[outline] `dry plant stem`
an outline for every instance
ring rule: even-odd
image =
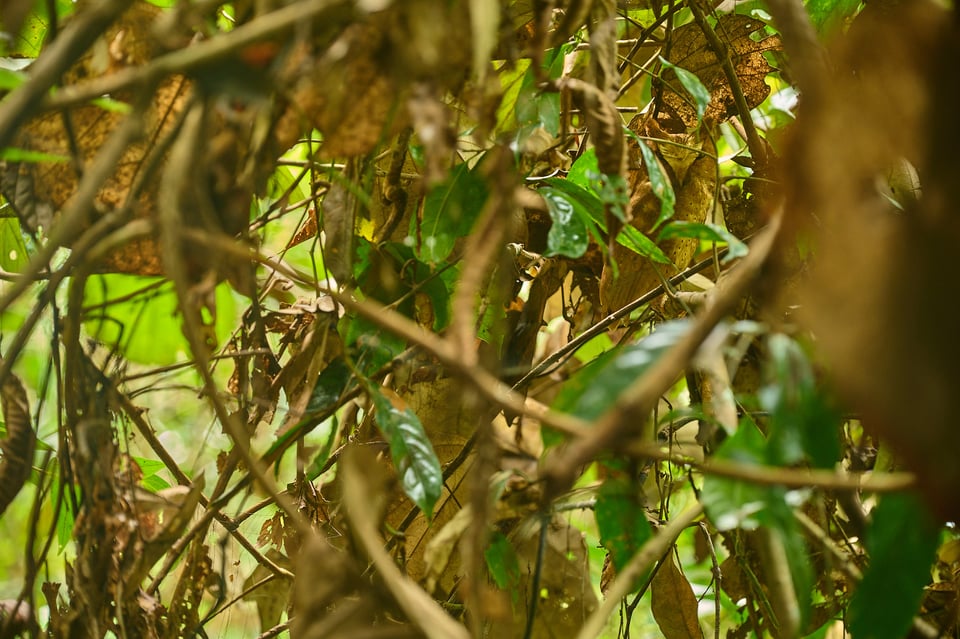
[[[868,476],[854,475],[825,470],[788,468],[772,466],[751,465],[716,459],[698,462],[690,458],[664,450],[652,442],[632,442],[624,449],[627,454],[696,468],[704,474],[737,479],[763,485],[776,485],[792,488],[817,488],[844,491],[860,491],[878,493],[905,491],[915,487],[916,483],[915,474],[902,472],[874,474]]]
[[[228,32],[186,48],[180,49],[159,57],[140,67],[131,67],[80,85],[66,87],[45,101],[42,106],[47,110],[56,110],[83,103],[93,99],[176,73],[187,73],[202,66],[225,58],[255,43],[274,37],[281,36],[312,21],[323,18],[325,29],[333,29],[334,24],[346,24],[359,13],[354,3],[346,0],[302,0],[261,16]]]
[[[128,416],[133,422],[138,431],[158,457],[177,480],[180,485],[188,486],[192,483],[179,467],[154,434],[152,428],[143,417],[142,410],[133,404],[127,396],[114,386],[110,386],[110,391]],[[272,571],[275,576],[290,576],[290,573],[262,554],[256,546],[240,533],[239,528],[242,518],[232,519],[208,500],[205,496],[201,495],[200,502],[213,516],[259,564]],[[180,537],[187,542],[201,532],[201,528],[194,528]],[[185,542],[181,547],[181,551],[187,547]],[[178,553],[171,553],[173,557],[179,557]],[[105,378],[111,385],[112,380]],[[264,502],[273,503],[269,499]]]
[[[683,372],[701,344],[714,328],[746,293],[768,256],[778,233],[783,209],[778,209],[767,226],[754,239],[750,252],[730,275],[726,283],[716,289],[716,296],[679,342],[653,364],[647,373],[630,385],[614,405],[601,417],[587,436],[574,440],[558,449],[544,464],[543,475],[546,481],[544,497],[548,502],[567,491],[572,485],[582,466],[593,459],[602,451],[615,445],[620,441],[622,446],[641,423],[645,422],[659,398]]]
[[[783,539],[776,529],[761,527],[757,532],[759,536],[761,564],[765,579],[765,583],[772,608],[777,629],[777,637],[798,637],[800,633],[800,619],[796,593]]]
[[[746,135],[746,139],[751,155],[759,166],[766,163],[766,148],[759,135],[750,113],[750,109],[747,103],[735,69],[727,47],[720,39],[713,28],[708,22],[698,0],[692,0],[688,4],[697,23],[721,64],[725,76],[731,88],[731,92],[741,118]]]
[[[377,532],[377,519],[382,511],[385,492],[370,485],[369,470],[361,469],[358,449],[347,451],[342,462],[344,466],[343,499],[353,535],[358,544],[375,566],[380,577],[410,621],[418,626],[428,639],[470,639],[466,628],[450,617],[430,595],[418,585],[403,574],[383,547],[383,540]]]
[[[115,19],[131,4],[133,0],[104,0],[84,9],[60,32],[55,40],[29,68],[30,79],[0,102],[0,149],[10,146],[19,128],[27,119],[36,115],[37,109],[50,88],[56,84],[67,69],[73,65]]]
[[[643,546],[632,558],[611,584],[602,603],[590,616],[577,634],[577,639],[592,639],[601,633],[607,621],[620,605],[621,599],[629,594],[637,581],[650,566],[666,553],[683,530],[703,514],[703,506],[698,503],[681,513],[660,529],[655,536],[646,542]]]
[[[183,319],[184,333],[193,354],[197,370],[204,382],[205,391],[217,417],[233,440],[234,448],[253,476],[286,513],[300,534],[307,535],[311,529],[293,502],[280,490],[251,453],[249,438],[242,424],[230,414],[220,398],[211,372],[207,346],[203,341],[197,316],[190,307],[190,288],[181,250],[183,243],[180,230],[185,225],[179,196],[186,192],[198,157],[197,144],[204,139],[203,123],[206,106],[202,101],[186,107],[192,111],[187,116],[180,136],[173,146],[158,198],[158,220],[161,250],[165,268],[174,284]]]
[[[445,340],[423,329],[408,319],[370,300],[357,300],[336,291],[326,290],[339,304],[411,343],[418,345],[434,355],[446,366],[477,385],[484,397],[515,413],[528,415],[568,435],[576,437],[590,435],[591,426],[583,420],[553,411],[537,402],[523,399],[483,369],[466,369]],[[895,492],[909,489],[915,485],[915,476],[909,472],[873,474],[868,477],[838,474],[832,471],[806,470],[761,466],[746,466],[717,460],[697,464],[688,458],[663,451],[657,445],[635,442],[630,444],[630,450],[635,454],[695,467],[707,474],[729,477],[762,484],[778,484],[790,487],[817,487],[841,490],[861,490],[869,492]],[[248,248],[185,230],[185,238],[202,246],[210,246],[237,256],[255,260],[295,281],[310,285],[310,278],[281,263]],[[601,321],[604,328],[663,293],[662,286],[658,288]],[[712,265],[712,258],[703,261],[671,279],[671,283],[675,284]],[[574,341],[588,335],[595,336],[592,328]],[[583,343],[577,343],[570,353]]]

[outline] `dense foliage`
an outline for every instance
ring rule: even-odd
[[[0,193],[0,391],[4,424],[0,436],[0,636],[103,637],[632,637],[939,637],[959,633],[960,540],[952,523],[960,513],[960,432],[952,425],[960,346],[955,330],[958,187],[960,17],[935,0],[726,0],[258,0],[254,1],[12,0],[0,6]]]

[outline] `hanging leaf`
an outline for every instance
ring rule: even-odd
[[[728,251],[723,260],[725,262],[746,256],[748,249],[747,245],[727,230],[715,224],[694,222],[683,220],[675,220],[666,224],[661,230],[657,237],[658,242],[668,239],[679,238],[690,238],[727,245]]]
[[[439,461],[418,417],[394,392],[384,388],[378,388],[371,385],[367,388],[374,405],[377,424],[389,444],[392,460],[399,475],[404,492],[422,511],[428,518],[432,516],[434,506],[439,498],[443,487],[443,477]]]
[[[925,586],[930,580],[930,567],[936,553],[939,533],[929,513],[913,494],[894,494],[884,496],[875,510],[866,537],[866,545],[871,561],[851,600],[849,629],[854,639],[891,639],[908,636],[912,621],[919,608]]]
[[[701,639],[703,635],[698,618],[698,602],[690,583],[675,562],[674,554],[671,550],[666,556],[653,578],[651,585],[651,611],[665,639]]]
[[[646,514],[638,486],[624,480],[609,479],[603,483],[598,491],[594,513],[596,520],[601,544],[607,549],[617,571],[622,570],[633,556],[652,535],[652,530]]]
[[[781,334],[774,334],[768,339],[769,365],[769,382],[760,389],[758,395],[762,408],[770,413],[770,429],[767,459],[769,463],[787,465],[807,459],[822,468],[833,468],[840,456],[840,414],[831,403],[827,391],[817,385],[812,366],[800,346],[793,339]]]
[[[33,428],[30,408],[25,390],[19,378],[12,373],[8,373],[0,386],[0,402],[6,428],[6,436],[0,443],[0,516],[1,516],[22,488],[32,471],[37,438]]]
[[[660,62],[667,68],[673,70],[682,85],[693,98],[696,106],[697,119],[701,121],[711,100],[711,94],[696,75],[680,67],[674,65],[660,55]]]
[[[673,217],[676,197],[668,175],[664,170],[655,154],[644,141],[638,139],[638,146],[641,153],[653,193],[661,203],[659,216],[650,231],[655,231],[660,225]]]
[[[431,191],[424,200],[422,219],[418,222],[416,218],[411,220],[410,237],[414,239],[415,251],[419,259],[429,264],[440,263],[448,257],[453,249],[456,239],[469,233],[486,200],[488,191],[484,180],[465,163],[457,166],[450,174],[446,180]]]
[[[489,543],[484,553],[484,558],[491,577],[499,589],[511,592],[516,592],[520,577],[520,568],[517,554],[507,537],[498,531],[494,531],[491,535]]]
[[[648,369],[685,334],[690,324],[682,319],[661,324],[655,331],[637,344],[615,351],[605,353],[573,375],[563,387],[552,406],[556,410],[571,413],[585,420],[596,419],[614,405],[621,393]]]
[[[586,226],[581,217],[577,215],[574,205],[567,196],[557,189],[549,187],[545,187],[538,190],[545,200],[552,223],[547,240],[547,250],[545,255],[550,256],[561,255],[575,259],[581,257],[587,250],[589,243],[589,238]]]

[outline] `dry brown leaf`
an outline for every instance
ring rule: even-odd
[[[36,436],[32,426],[30,409],[25,390],[19,378],[10,372],[0,386],[0,399],[7,435],[0,443],[0,514],[1,516],[31,475],[34,453],[36,446]]]
[[[290,580],[274,576],[270,569],[258,564],[244,582],[243,587],[244,591],[249,591],[243,597],[244,601],[252,602],[256,604],[260,622],[261,632],[265,632],[279,623],[282,614],[287,607],[293,585]],[[271,547],[265,554],[267,558],[282,567],[289,568],[290,562],[284,555]],[[251,591],[251,587],[271,577],[269,581]]]
[[[698,605],[696,597],[687,579],[675,562],[673,552],[669,552],[651,582],[651,606],[652,612],[665,639],[702,639],[703,635],[698,618]]]
[[[729,14],[720,17],[714,29],[718,37],[727,46],[727,54],[733,63],[742,91],[749,107],[754,108],[766,98],[770,90],[764,78],[773,70],[764,58],[763,53],[781,48],[780,36],[767,36],[755,41],[752,36],[764,28],[764,22],[741,14]],[[695,74],[711,94],[711,101],[704,116],[704,121],[718,123],[738,113],[732,92],[717,56],[696,23],[690,23],[677,28],[673,33],[673,39],[668,58],[671,63]],[[672,69],[665,69],[662,75],[666,85],[663,92],[664,106],[689,128],[699,124],[694,101],[683,88]]]

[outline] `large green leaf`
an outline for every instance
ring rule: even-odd
[[[0,268],[9,272],[19,272],[28,261],[27,249],[20,227],[19,221],[14,217],[0,218]]]
[[[624,480],[610,479],[603,483],[597,493],[595,515],[601,544],[607,549],[615,568],[619,571],[623,569],[632,557],[652,535],[652,529],[647,519],[638,486]]]
[[[709,223],[698,223],[685,220],[673,220],[664,225],[657,237],[658,242],[668,239],[677,238],[690,238],[727,245],[728,251],[723,260],[725,262],[745,256],[748,252],[748,246],[725,229],[717,225]]]
[[[513,593],[517,593],[518,589],[520,573],[519,561],[515,550],[505,535],[498,531],[493,531],[484,554],[485,561],[490,575],[499,589]]]
[[[767,462],[776,465],[788,465],[807,459],[817,466],[830,469],[838,461],[840,454],[839,430],[840,426],[840,413],[830,401],[825,389],[818,387],[812,367],[800,345],[786,335],[774,334],[767,340],[768,358],[767,382],[760,390],[758,395],[762,408],[770,413],[770,429]]]
[[[938,542],[938,531],[929,514],[917,498],[910,494],[890,494],[884,496],[875,510],[865,539],[870,563],[851,601],[849,611],[849,629],[854,639],[895,639],[908,636],[912,621],[920,606],[925,585],[931,581],[930,568],[933,562]]]
[[[783,490],[778,487],[768,487],[740,480],[710,475],[706,475],[700,497],[704,507],[714,525],[720,530],[730,530],[736,528],[751,530],[760,527],[762,519],[759,515],[769,503],[782,498]],[[766,454],[766,441],[756,425],[748,418],[744,418],[733,435],[726,439],[716,452],[716,458],[729,460],[745,465],[759,465],[764,463]]]
[[[595,419],[612,407],[622,392],[639,377],[683,336],[689,328],[689,323],[682,319],[661,324],[656,331],[636,344],[619,350],[606,353],[581,369],[568,380],[551,406],[558,411],[569,413],[586,420]]]
[[[540,193],[545,200],[552,223],[548,236],[546,256],[560,255],[576,259],[582,256],[587,250],[589,243],[589,238],[587,228],[582,217],[577,215],[574,204],[568,196],[558,189],[549,186],[540,189]]]
[[[368,391],[373,402],[377,425],[388,441],[393,462],[401,479],[401,484],[405,493],[428,517],[432,517],[433,508],[440,496],[443,485],[443,478],[440,463],[417,415],[398,398],[393,402],[380,388],[370,385]]]
[[[554,189],[553,196],[557,197],[561,194],[567,198],[573,206],[574,211],[584,223],[589,233],[601,244],[605,243],[604,238],[600,236],[598,230],[606,231],[606,225],[604,217],[604,204],[596,192],[568,179],[551,178],[545,181],[545,188],[549,187]],[[671,264],[670,260],[655,243],[637,229],[628,225],[623,228],[617,238],[618,243],[658,263]]]
[[[87,282],[84,290],[85,328],[92,337],[110,346],[116,345],[127,359],[138,363],[164,365],[173,363],[185,357],[189,350],[181,329],[177,297],[171,286],[157,278],[116,274],[93,276]],[[237,320],[236,303],[229,285],[222,283],[215,288],[216,317],[212,321],[218,343],[222,343],[229,338]]]
[[[453,250],[457,238],[465,236],[469,233],[487,198],[488,190],[485,182],[476,170],[471,170],[465,162],[453,169],[445,181],[431,190],[424,200],[422,219],[413,216],[409,231],[418,258],[429,264],[436,264],[445,260]]]
[[[805,5],[809,14],[811,21],[819,33],[827,35],[842,27],[845,22],[856,15],[861,5],[861,0],[806,0]]]
[[[773,537],[773,542],[782,545],[792,580],[800,615],[801,625],[805,623],[811,607],[813,576],[809,555],[802,532],[792,513],[798,493],[792,493],[781,486],[768,486],[731,478],[707,475],[701,493],[701,501],[711,521],[718,530],[730,530],[736,528],[751,530],[762,528]],[[744,465],[757,465],[765,463],[769,455],[767,441],[754,423],[746,416],[734,434],[721,445],[716,454],[716,458],[729,460]]]

